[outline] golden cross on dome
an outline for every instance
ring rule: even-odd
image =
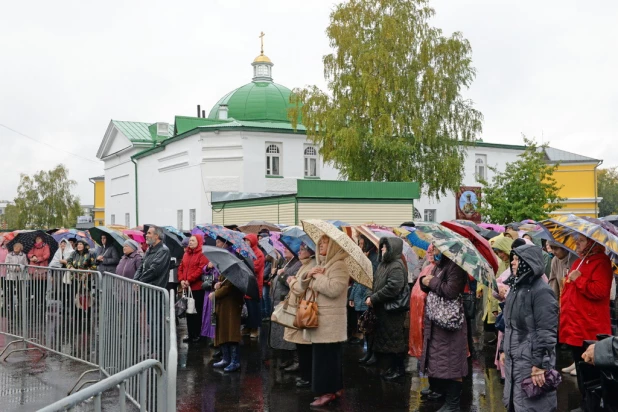
[[[261,40],[261,53],[263,56],[264,52],[264,39],[265,33],[263,32],[261,32],[259,37]]]

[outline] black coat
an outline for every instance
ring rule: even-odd
[[[141,282],[160,287],[165,288],[169,278],[169,269],[171,262],[171,255],[167,246],[162,241],[159,244],[149,247],[143,259],[140,267],[135,274],[134,279]]]
[[[545,266],[544,257],[540,247],[532,245],[523,245],[512,251],[530,266],[531,271],[518,276],[507,297],[504,308],[505,334],[500,347],[505,353],[505,382],[503,402],[509,411],[555,411],[557,407],[556,391],[532,398],[527,398],[521,387],[521,382],[530,376],[533,366],[548,370],[555,368],[558,321],[558,303],[552,288],[541,279]]]
[[[370,297],[377,319],[374,335],[373,351],[384,353],[393,353],[398,354],[407,352],[407,334],[404,328],[405,319],[409,312],[389,312],[384,308],[384,304],[395,300],[400,296],[407,284],[407,278],[401,257],[403,246],[403,240],[393,237],[387,237],[380,240],[380,248],[385,243],[387,247],[387,253],[381,256],[381,261],[374,276],[373,291]]]

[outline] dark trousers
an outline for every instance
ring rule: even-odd
[[[300,376],[302,380],[310,382],[312,377],[312,362],[313,354],[312,345],[308,344],[296,344],[300,372]]]
[[[342,366],[343,362],[342,355],[342,342],[335,343],[326,343],[312,344],[313,353],[312,364],[312,391],[318,395],[327,394],[334,394],[343,388],[343,377]]]
[[[195,300],[195,306],[198,313],[192,314],[187,314],[187,325],[189,338],[199,338],[201,334],[202,322],[202,315],[205,295],[205,291],[200,289],[201,290],[192,290],[193,299]]]

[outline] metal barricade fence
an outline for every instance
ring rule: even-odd
[[[0,359],[4,360],[13,353],[31,350],[50,351],[93,366],[98,366],[99,298],[101,279],[101,272],[62,269],[34,266],[0,264],[0,333],[17,339],[6,345],[0,355]],[[20,344],[24,344],[22,348],[12,348]]]
[[[170,303],[167,289],[145,284],[106,272],[103,277],[102,288],[100,348],[101,348],[100,367],[103,373],[110,376],[148,359],[154,359],[160,362],[164,371],[164,379],[167,389],[167,379],[169,348],[177,342],[170,342],[170,322],[175,322],[174,318],[170,319]],[[131,378],[125,383],[128,396],[136,405],[145,404],[148,411],[156,410],[157,395],[154,384],[156,378],[154,370],[146,373],[147,386],[150,390],[141,394],[138,377]],[[164,410],[164,404],[158,410]],[[144,403],[143,395],[147,397]]]

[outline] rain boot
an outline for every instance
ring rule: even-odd
[[[361,364],[366,364],[373,356],[373,351],[372,351],[370,343],[366,334],[364,338],[365,342],[366,350],[365,356],[357,361]]]
[[[446,384],[446,397],[444,405],[437,412],[460,412],[461,393],[462,387],[462,382],[451,380]]]
[[[226,372],[234,372],[240,369],[239,352],[239,345],[237,344],[231,344],[229,347],[230,354],[231,358],[231,362],[230,363],[224,370]]]
[[[225,344],[220,345],[221,350],[223,355],[221,360],[213,365],[214,368],[225,368],[230,364],[231,360],[230,348],[230,344],[225,343]]]

